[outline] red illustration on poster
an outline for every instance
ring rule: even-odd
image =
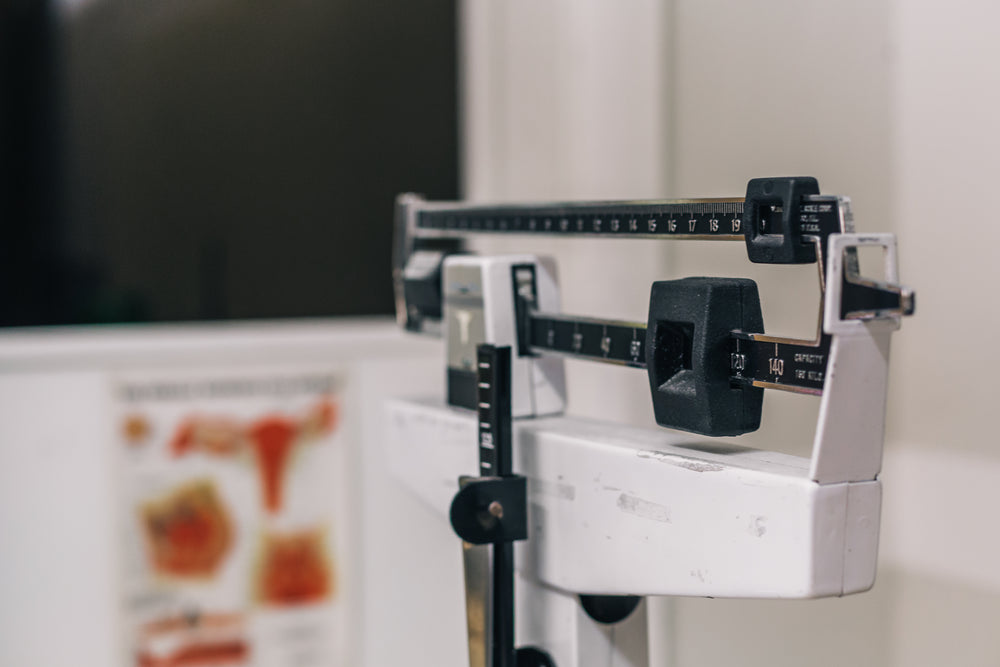
[[[207,667],[341,665],[345,651],[345,616],[337,597],[338,517],[342,516],[344,455],[338,432],[340,380],[335,373],[261,374],[215,377],[194,371],[124,378],[119,383],[124,500],[125,612],[134,664],[141,667]]]

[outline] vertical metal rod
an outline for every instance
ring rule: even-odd
[[[504,477],[512,475],[511,414],[511,348],[484,344],[477,347],[477,367],[480,461],[480,475]],[[493,543],[492,593],[493,611],[492,618],[491,667],[515,667],[514,637],[514,563],[513,544],[509,542]],[[495,509],[489,510],[502,512],[502,507]]]

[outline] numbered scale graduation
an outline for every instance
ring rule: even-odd
[[[744,198],[505,205],[492,206],[426,201],[415,195],[401,195],[397,203],[394,272],[398,319],[407,330],[444,336],[448,395],[437,400],[393,402],[389,445],[400,482],[447,517],[464,547],[470,666],[646,665],[643,595],[779,598],[811,598],[863,592],[874,583],[881,500],[880,480],[890,336],[914,309],[914,293],[898,284],[895,236],[855,233],[848,198],[821,194],[813,177],[751,179]],[[534,235],[670,240],[709,239],[744,242],[751,263],[817,264],[821,295],[818,334],[810,341],[765,335],[757,285],[749,279],[694,277],[652,283],[645,322],[625,322],[559,313],[559,289],[552,260],[527,254],[484,256],[467,253],[463,242],[477,234]],[[566,399],[564,357],[620,364],[647,372],[653,413],[661,431],[562,416]],[[816,395],[820,408],[811,458],[751,449],[712,440],[758,430],[765,389]],[[868,245],[884,248],[884,282],[860,276],[857,249]]]

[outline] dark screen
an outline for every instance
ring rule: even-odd
[[[5,326],[17,325],[303,317],[391,312],[390,249],[393,198],[399,191],[417,191],[436,198],[454,198],[457,188],[455,8],[453,0],[419,0],[403,3],[323,1],[267,3],[191,0],[135,3],[131,0],[97,0],[61,17],[41,2],[3,5],[4,78],[0,80],[3,194],[0,198],[3,256],[0,268],[0,319]]]

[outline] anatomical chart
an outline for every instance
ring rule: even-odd
[[[348,638],[342,602],[338,605],[344,536],[345,449],[340,432],[343,377],[334,372],[266,372],[246,373],[191,371],[119,377],[115,382],[116,414],[121,452],[124,616],[129,663],[141,667],[203,667],[343,665]]]

